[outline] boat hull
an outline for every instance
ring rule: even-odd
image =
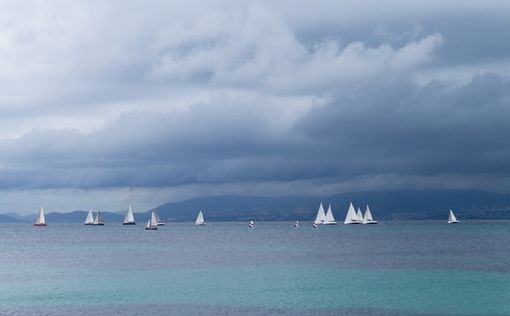
[[[460,222],[456,221],[449,221],[448,224],[457,224]]]
[[[128,223],[123,223],[123,225],[136,225],[136,223],[134,222],[126,222]]]
[[[47,226],[47,224],[33,224],[33,226],[42,227]]]
[[[157,230],[157,227],[145,227],[145,230]]]
[[[93,224],[93,226],[103,226],[106,224],[102,223],[97,223],[99,224]]]
[[[369,221],[367,222],[362,223],[364,224],[378,224],[378,222],[376,221]]]
[[[165,223],[157,223],[157,226],[165,226]]]
[[[198,223],[200,224],[195,224],[195,226],[203,226],[207,224],[205,223]]]
[[[326,222],[322,223],[322,225],[336,225],[339,223],[335,222]]]
[[[91,223],[84,223],[84,225],[88,226],[92,226],[95,224]]]
[[[362,222],[348,222],[343,224],[348,225],[362,224]]]

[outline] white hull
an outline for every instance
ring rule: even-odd
[[[448,221],[448,224],[457,224],[460,222],[458,221]]]
[[[206,225],[205,221],[204,223],[196,223],[195,226],[201,226]]]
[[[339,224],[335,221],[333,222],[324,222],[321,224],[326,225],[335,225]]]

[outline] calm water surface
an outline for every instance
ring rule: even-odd
[[[102,227],[67,224],[54,224],[44,228],[23,224],[0,224],[0,315],[85,315],[98,314],[121,315],[238,315],[494,315],[510,315],[510,221],[466,221],[456,226],[437,221],[384,222],[379,225],[351,225],[325,226],[315,230],[307,223],[297,230],[292,229],[292,223],[257,223],[255,229],[249,231],[245,223],[212,223],[200,228],[187,223],[172,223],[155,231],[145,231],[143,225],[131,226],[109,223]]]

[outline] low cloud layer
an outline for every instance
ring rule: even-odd
[[[149,6],[134,1],[69,4],[59,1],[48,2],[15,1],[3,3],[0,38],[0,192],[5,198],[0,210],[28,212],[43,203],[53,209],[88,208],[86,201],[96,198],[104,208],[117,208],[128,202],[144,208],[163,202],[207,194],[326,194],[354,190],[391,189],[470,188],[507,191],[510,128],[506,122],[510,109],[510,49],[504,42],[507,22],[502,13],[510,7],[491,2],[454,10],[448,6],[427,11],[400,5],[404,13],[362,9],[354,2],[335,12],[336,2],[324,2],[322,7],[332,9],[321,13],[314,7],[298,9],[289,3],[219,1],[205,5],[200,12],[181,2],[154,2]],[[480,27],[471,36],[463,35],[457,25],[474,18]],[[14,202],[21,196],[26,197],[21,205]]]

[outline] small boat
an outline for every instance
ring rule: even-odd
[[[318,228],[318,225],[314,223],[313,222],[312,226],[314,229]]]
[[[456,217],[451,209],[450,208],[448,220],[448,224],[455,224],[460,222],[456,219]]]
[[[129,206],[123,222],[123,225],[136,225],[135,218],[134,220],[134,215],[130,204]]]
[[[325,225],[337,225],[337,222],[336,222],[332,212],[331,205],[329,205],[327,213],[326,212],[325,217],[323,223]]]
[[[249,228],[252,229],[254,228],[254,224],[253,220],[251,220],[248,225]]]
[[[195,224],[197,226],[201,225],[205,225],[206,224],[204,218],[203,213],[204,212],[200,211],[196,219]]]
[[[319,225],[324,223],[326,216],[322,203],[320,203],[319,209],[318,209],[315,221],[314,222],[315,225]]]
[[[299,221],[296,221],[294,225],[293,224],[293,228],[299,228]]]
[[[165,224],[160,218],[158,213],[156,209],[153,210],[153,211],[155,215],[157,223],[157,226],[165,226]]]
[[[93,223],[94,226],[104,226],[105,224],[103,223],[100,211],[99,209],[96,214],[96,216]]]
[[[39,213],[35,223],[32,225],[37,226],[47,226],[46,221],[45,223],[45,218],[44,209],[41,207],[39,211]]]
[[[344,224],[361,224],[362,222],[358,216],[358,215],[355,210],[353,205],[351,201],[346,217],[344,221]]]
[[[94,219],[93,215],[92,210],[89,210],[86,218],[84,222],[84,225],[94,225]]]
[[[369,206],[367,205],[365,213],[363,219],[363,224],[378,224],[378,222],[373,219]]]
[[[158,228],[158,222],[157,220],[155,211],[153,210],[145,227],[146,230],[157,230]]]

